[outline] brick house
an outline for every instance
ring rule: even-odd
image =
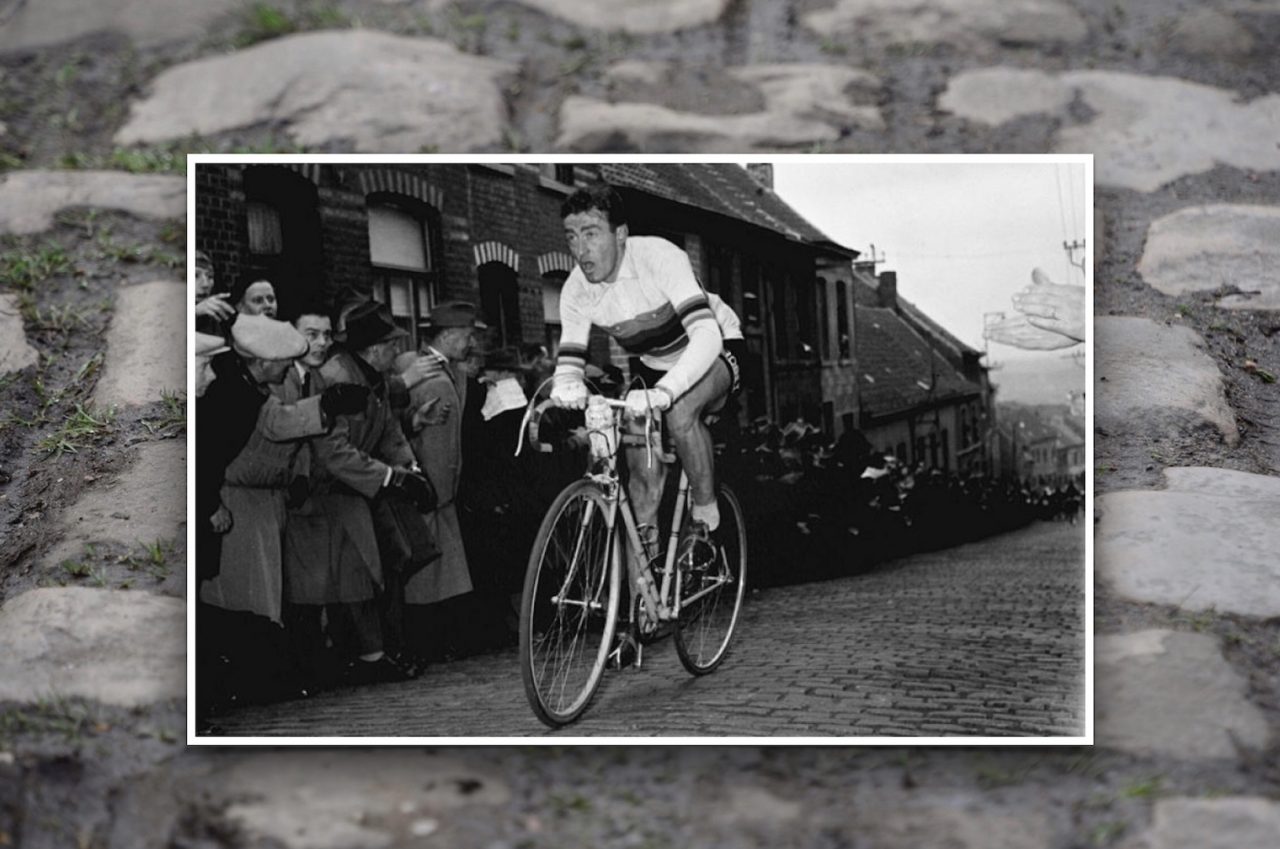
[[[833,242],[772,192],[772,166],[721,163],[497,164],[379,164],[327,163],[201,164],[196,167],[196,247],[211,256],[220,289],[266,277],[276,285],[282,317],[289,318],[307,303],[329,308],[346,298],[372,296],[386,303],[416,344],[419,320],[438,302],[460,298],[478,303],[490,327],[489,348],[541,341],[553,350],[558,338],[558,292],[574,263],[564,244],[559,205],[575,187],[605,179],[625,196],[634,235],[661,235],[685,249],[706,289],[718,293],[741,317],[748,350],[743,415],[785,422],[801,416],[835,437],[854,427],[905,427],[908,434],[947,433],[943,456],[953,459],[972,449],[974,423],[981,414],[952,412],[960,396],[939,407],[941,388],[963,390],[964,404],[986,396],[955,371],[973,371],[981,387],[986,376],[976,356],[904,301],[898,306],[894,326],[916,323],[929,344],[952,354],[957,366],[938,353],[940,381],[933,394],[907,390],[898,400],[929,408],[915,412],[878,406],[881,396],[860,383],[854,357],[876,355],[880,342],[864,350],[861,331],[880,341],[878,323],[857,315],[857,252]],[[601,335],[592,342],[593,360],[626,365],[626,354]],[[920,430],[928,417],[938,426]]]

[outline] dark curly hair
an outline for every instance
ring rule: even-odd
[[[564,201],[560,210],[562,219],[574,214],[598,210],[606,215],[610,227],[615,230],[620,226],[628,224],[625,205],[620,194],[613,186],[606,183],[597,183],[577,190]]]

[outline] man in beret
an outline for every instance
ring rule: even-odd
[[[297,424],[309,418],[312,432],[321,432],[330,420],[364,399],[362,390],[339,390],[320,397],[305,412],[270,397],[270,387],[281,382],[294,360],[307,352],[307,341],[290,325],[265,316],[239,315],[231,330],[231,351],[219,373],[196,402],[198,516],[207,517],[207,529],[219,537],[215,561],[210,547],[197,549],[197,571],[201,581],[199,600],[225,612],[214,638],[231,654],[243,658],[271,659],[266,648],[278,640],[282,597],[281,542],[285,518],[285,492],[297,443],[280,439],[292,430],[292,437],[308,432]],[[277,690],[278,670],[266,664],[244,664],[252,690]],[[280,415],[264,415],[269,407]],[[274,433],[268,423],[280,425]]]

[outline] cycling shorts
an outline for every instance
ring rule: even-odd
[[[724,340],[717,362],[723,364],[728,370],[731,380],[731,384],[725,400],[739,396],[742,388],[742,364],[746,350],[745,340],[736,338]],[[632,360],[631,367],[633,381],[637,378],[643,380],[644,387],[653,388],[666,372],[650,368],[637,358]]]

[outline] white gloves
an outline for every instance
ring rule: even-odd
[[[569,378],[557,378],[550,394],[551,400],[558,406],[577,410],[585,409],[588,397],[588,391],[586,385],[580,380]]]
[[[664,389],[657,388],[645,390],[633,390],[628,393],[625,399],[629,415],[640,418],[650,415],[650,410],[663,411],[669,409],[673,401],[671,393]]]

